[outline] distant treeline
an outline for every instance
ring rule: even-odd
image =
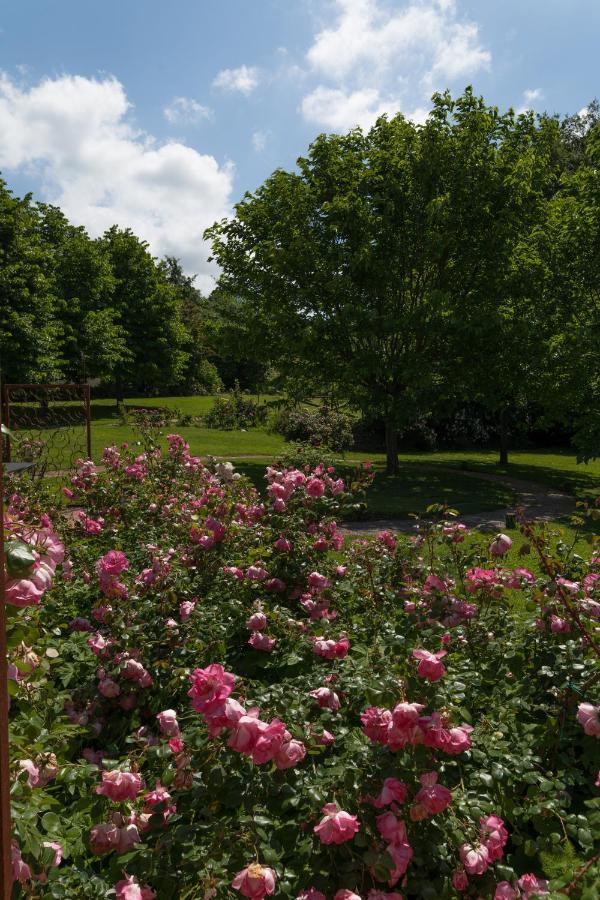
[[[235,299],[216,292],[211,301],[202,295],[174,257],[158,260],[148,251],[148,245],[131,231],[114,226],[97,239],[91,239],[83,227],[72,226],[59,208],[34,201],[30,194],[19,200],[0,180],[0,377],[6,383],[100,380],[103,388],[120,399],[128,393],[207,393],[231,386],[238,380],[243,387],[259,387],[266,368],[244,354],[244,329]]]

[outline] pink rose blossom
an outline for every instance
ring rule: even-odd
[[[466,873],[463,869],[455,869],[452,875],[452,884],[455,889],[459,891],[463,891],[467,889],[469,884],[468,877]]]
[[[124,880],[119,881],[115,886],[115,890],[116,900],[153,900],[156,896],[155,892],[148,886],[141,886],[134,876],[127,876]]]
[[[341,705],[338,695],[327,687],[322,687],[310,692],[309,691],[309,696],[313,697],[317,702],[320,707],[329,709],[333,711],[337,711]]]
[[[326,896],[317,890],[313,887],[310,888],[304,891],[297,895],[296,900],[327,900]]]
[[[258,863],[252,863],[236,875],[232,882],[232,887],[251,900],[262,900],[266,895],[270,895],[274,893],[276,884],[276,874],[272,868],[264,867]]]
[[[531,896],[539,896],[548,894],[548,882],[543,879],[539,879],[533,874],[524,874],[518,881],[518,885],[523,893],[523,897],[527,898]]]
[[[158,719],[160,730],[162,734],[171,737],[175,737],[179,735],[179,726],[177,720],[177,714],[175,710],[167,709],[157,714],[156,718]]]
[[[577,720],[582,727],[586,735],[600,737],[600,706],[594,706],[588,703],[582,703],[578,705],[577,716]]]
[[[314,826],[313,830],[319,837],[322,844],[340,844],[353,839],[354,835],[359,831],[360,827],[357,817],[339,809],[336,803],[329,803],[324,806],[322,810],[325,814],[325,816],[318,825]]]
[[[441,660],[447,653],[444,649],[433,653],[423,649],[416,649],[412,651],[412,657],[420,661],[417,667],[417,674],[421,677],[429,680],[433,682],[440,680],[444,675],[446,670]]]
[[[493,900],[519,900],[520,896],[521,896],[519,890],[515,888],[507,881],[502,881],[496,885],[496,887]]]
[[[96,793],[107,797],[115,802],[121,802],[135,799],[140,792],[143,785],[141,777],[134,773],[117,770],[102,771],[102,784],[96,787]]]
[[[509,551],[512,546],[512,539],[507,535],[499,533],[489,547],[489,551],[492,556],[504,556]]]
[[[281,770],[295,767],[306,756],[306,748],[302,742],[294,739],[289,739],[282,744],[274,759],[276,767]]]
[[[315,499],[322,497],[325,491],[325,483],[319,478],[313,477],[307,481],[305,487],[306,493],[311,497]]]
[[[405,783],[394,778],[386,778],[383,783],[383,787],[380,793],[377,797],[371,799],[372,804],[377,808],[381,808],[392,803],[404,803],[407,795],[407,787]]]
[[[414,804],[410,810],[410,818],[414,821],[419,821],[437,814],[443,811],[452,801],[452,792],[445,787],[437,783],[437,772],[429,772],[420,776],[420,782],[422,787],[416,795]]]
[[[246,620],[246,627],[252,631],[262,631],[267,625],[267,616],[261,611],[256,611]]]
[[[197,668],[190,675],[192,686],[188,693],[192,700],[192,706],[197,711],[203,713],[225,700],[232,692],[235,682],[234,675],[225,671],[222,665],[214,663],[203,669]]]
[[[463,844],[460,849],[459,853],[461,861],[466,871],[470,875],[482,875],[487,869],[490,861],[488,848],[480,844],[475,846],[468,844]]]
[[[277,638],[270,638],[258,631],[252,632],[252,634],[247,643],[255,649],[264,652],[271,652],[275,645]]]

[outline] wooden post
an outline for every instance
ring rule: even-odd
[[[84,400],[85,404],[86,426],[87,456],[90,461],[92,458],[91,427],[91,412],[90,389],[90,384],[84,384]]]
[[[0,897],[4,900],[11,900],[12,890],[11,840],[9,754],[8,737],[8,695],[5,584],[5,557],[3,549],[4,543],[3,456],[0,452]],[[4,436],[0,435],[0,450],[2,452]]]

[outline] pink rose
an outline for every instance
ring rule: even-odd
[[[319,478],[313,477],[308,480],[305,486],[306,493],[311,497],[315,499],[322,497],[325,491],[325,483]]]
[[[177,720],[177,712],[171,709],[168,709],[158,713],[156,717],[158,720],[161,733],[170,737],[177,737],[179,734],[179,726]]]
[[[129,562],[125,554],[121,551],[111,550],[102,557],[96,563],[96,571],[98,575],[104,574],[116,577],[129,568]]]
[[[489,547],[489,551],[492,556],[504,556],[509,551],[512,546],[512,539],[507,535],[499,533]]]
[[[255,649],[260,651],[271,652],[275,646],[276,638],[270,638],[258,631],[252,632],[252,634],[247,643]]]
[[[503,849],[508,839],[508,832],[504,825],[504,821],[496,815],[490,815],[480,819],[480,833],[482,841],[488,849],[491,861],[497,861],[503,857]]]
[[[490,861],[488,848],[480,844],[475,846],[467,844],[463,844],[459,851],[460,858],[467,873],[471,875],[480,875],[484,873],[488,867]]]
[[[298,895],[297,894],[296,900],[326,900],[326,896],[317,890],[313,887],[303,891]]]
[[[11,845],[11,860],[12,878],[13,882],[17,881],[24,882],[31,879],[31,871],[29,865],[22,860],[21,851],[16,841],[13,841]]]
[[[113,679],[106,677],[99,681],[98,690],[104,697],[109,698],[117,697],[120,693],[120,687]]]
[[[37,587],[32,580],[26,579],[13,579],[6,582],[5,591],[5,602],[10,605],[22,608],[31,605],[39,605],[44,591]]]
[[[275,765],[280,770],[294,767],[306,756],[306,748],[302,742],[294,739],[290,739],[282,744],[277,754],[274,758]]]
[[[261,566],[255,565],[251,565],[246,572],[246,577],[250,580],[261,581],[267,578],[268,574],[266,570]]]
[[[314,826],[313,830],[319,837],[322,844],[340,844],[353,839],[354,835],[359,831],[360,827],[357,817],[350,814],[344,811],[339,810],[337,804],[333,803],[329,803],[324,806],[322,810],[325,814],[325,816],[318,825]]]
[[[520,892],[507,881],[503,881],[497,884],[494,895],[493,900],[519,900],[520,896]]]
[[[273,869],[261,866],[259,863],[252,863],[236,875],[232,882],[232,887],[251,900],[260,900],[267,895],[273,894],[275,890],[276,880],[276,874]]]
[[[316,700],[320,707],[329,709],[333,711],[337,711],[341,705],[338,695],[327,687],[322,687],[308,693],[312,697]]]
[[[96,794],[103,795],[116,802],[135,799],[142,788],[142,778],[137,774],[116,769],[109,771],[102,771],[102,784],[96,787]]]
[[[376,820],[377,829],[382,837],[387,843],[396,844],[400,844],[406,841],[407,837],[406,832],[406,827],[404,821],[400,820],[391,812],[387,812],[378,816]]]
[[[62,845],[58,842],[54,841],[44,841],[42,844],[43,847],[54,851],[51,865],[57,867],[61,864],[63,853],[63,849]]]
[[[405,783],[394,778],[385,778],[383,787],[377,798],[371,798],[371,801],[376,808],[381,808],[386,805],[394,803],[404,803],[407,795],[407,787]]]
[[[459,891],[463,891],[467,889],[469,882],[468,877],[466,873],[463,869],[457,869],[453,872],[452,879],[452,883],[454,888]]]
[[[417,667],[417,674],[421,677],[429,680],[433,682],[440,680],[445,673],[445,668],[441,660],[447,653],[444,649],[433,653],[423,649],[415,649],[412,652],[412,657],[420,661]]]
[[[252,759],[255,764],[263,764],[272,760],[280,750],[283,743],[289,735],[285,728],[285,724],[275,717],[268,725],[257,719],[259,730],[256,739],[252,747],[251,754]]]
[[[317,592],[321,592],[330,586],[330,582],[327,577],[315,571],[310,574],[308,580],[309,586]]]
[[[429,772],[420,776],[420,782],[422,787],[416,795],[414,804],[410,810],[410,817],[412,821],[419,821],[437,814],[443,811],[452,801],[452,793],[444,786],[437,784],[437,772]]]
[[[192,700],[192,707],[199,712],[206,712],[212,706],[216,706],[228,697],[232,692],[235,682],[234,675],[225,671],[222,665],[214,663],[203,669],[199,668],[194,670],[190,676],[192,686],[188,693]]]
[[[232,729],[228,742],[228,746],[237,751],[246,755],[251,754],[258,739],[261,729],[265,725],[257,717],[249,715],[242,715]]]
[[[90,849],[93,854],[98,855],[102,855],[110,852],[119,847],[120,829],[113,823],[106,823],[93,826],[90,831]]]
[[[548,888],[548,882],[543,879],[539,879],[533,874],[524,874],[518,881],[518,885],[522,892],[524,897],[545,895],[549,893]]]
[[[282,552],[290,552],[292,548],[291,542],[282,535],[275,543],[274,545],[276,549]]]
[[[246,627],[252,631],[262,631],[267,625],[267,616],[261,611],[256,611],[246,620]]]
[[[351,890],[345,889],[341,889],[335,893],[333,900],[361,900],[361,897],[355,893]]]
[[[577,720],[582,727],[586,735],[600,737],[600,706],[594,706],[588,703],[582,703],[578,705],[577,716]]]
[[[128,876],[123,880],[119,881],[115,886],[116,900],[153,900],[156,896],[155,892],[147,886],[141,886],[134,876]]]

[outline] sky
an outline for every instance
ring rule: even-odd
[[[17,196],[32,191],[35,198],[59,205],[70,219],[96,236],[113,224],[134,229],[157,256],[177,255],[202,290],[209,291],[217,274],[202,236],[206,226],[232,213],[234,204],[278,167],[291,169],[319,132],[343,132],[357,125],[368,128],[380,114],[401,112],[417,121],[425,120],[433,91],[447,89],[459,94],[469,83],[493,105],[565,114],[578,111],[600,92],[600,2],[596,0],[168,0],[0,0],[0,173]]]

